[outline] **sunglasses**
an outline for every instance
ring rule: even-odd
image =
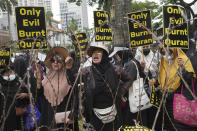
[[[59,63],[63,63],[63,62],[62,58],[53,58],[53,56],[50,60],[51,63],[55,63],[55,62]]]

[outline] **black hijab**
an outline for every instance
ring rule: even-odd
[[[119,57],[120,57],[122,61],[122,65],[123,65],[129,61],[134,58],[134,57],[131,51],[129,50],[121,50],[123,51],[118,51],[117,53]]]
[[[103,54],[102,59],[100,63],[101,64],[94,64],[93,62],[93,66],[96,67],[97,70],[102,74],[104,74],[109,67],[110,65],[110,60],[106,51],[103,51]]]
[[[110,58],[109,60],[108,53],[105,51],[103,51],[103,54],[102,59],[100,64],[95,64],[93,63],[92,69],[96,87],[98,89],[107,89],[107,91],[109,91],[109,87],[108,89],[107,85],[108,84],[114,93],[115,90],[116,92],[116,88],[118,84],[118,79],[115,73],[114,69],[110,63]],[[107,84],[105,83],[106,80]]]
[[[27,71],[27,66],[28,66],[26,61],[25,61],[24,57],[20,56],[19,57],[15,59],[14,64],[14,70],[17,75],[18,75],[22,80],[24,76]]]

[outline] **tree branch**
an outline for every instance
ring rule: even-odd
[[[197,0],[195,0],[190,3],[188,3],[188,6],[190,6],[194,5],[197,1]]]

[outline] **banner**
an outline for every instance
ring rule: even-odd
[[[45,18],[45,12],[44,7],[24,7],[20,6],[22,7],[15,7],[16,22],[17,32],[19,43],[19,48],[22,49],[32,49],[33,46],[33,49],[45,49],[47,48],[47,44],[45,41],[45,40],[47,37],[46,27]],[[37,38],[37,40],[35,41],[33,40]]]
[[[4,49],[0,49],[0,69],[4,68],[6,65],[10,65],[9,64],[11,53],[10,48],[6,48]]]
[[[112,35],[111,28],[109,26],[109,13],[108,13],[104,11],[94,11],[94,18],[95,34],[95,42],[111,41],[112,41]]]
[[[122,126],[117,130],[120,131],[152,131],[152,130],[142,126]]]
[[[133,19],[141,23],[142,24],[151,31],[152,31],[151,21],[150,10],[148,10],[146,11],[130,13],[128,15],[128,24],[129,32],[130,44],[131,48],[134,47],[143,46],[153,44],[153,41],[152,34],[147,31],[142,25],[138,25],[137,22],[132,21],[131,19]]]
[[[171,5],[169,6],[163,6],[163,32],[164,36],[168,36],[167,35],[168,30],[169,32],[169,25],[171,22],[170,29],[171,29],[169,33],[169,38],[167,42],[167,37],[165,37],[164,42],[166,47],[167,43],[169,43],[169,47],[187,48],[189,48],[188,30],[188,26],[187,21],[186,23],[187,17],[186,12],[184,8],[180,6]]]
[[[76,33],[76,38],[73,34],[72,37],[71,36],[73,44],[75,47],[75,51],[78,57],[80,54],[80,50],[79,50],[77,42],[80,42],[79,43],[79,45],[82,52],[82,55],[86,54],[86,52],[88,44],[88,39],[85,33],[78,33],[77,35]],[[78,41],[76,39],[77,36]]]

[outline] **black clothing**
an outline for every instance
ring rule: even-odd
[[[50,131],[51,129],[52,124],[54,129],[58,128],[59,125],[59,128],[63,128],[64,126],[64,124],[58,124],[60,125],[55,124],[55,121],[53,121],[55,115],[54,112],[54,111],[58,112],[56,113],[65,112],[66,107],[68,100],[68,99],[70,92],[64,97],[64,99],[61,103],[61,104],[57,106],[57,109],[56,107],[52,107],[51,105],[45,97],[44,95],[41,95],[39,99],[41,101],[39,101],[41,105],[40,104],[40,109],[42,110],[40,110],[42,117],[41,115],[40,126],[42,126],[44,127],[39,130],[43,131]],[[78,126],[77,117],[78,117],[77,112],[74,112],[73,114],[69,116],[69,119],[75,120],[74,127],[76,130],[76,131],[78,130]],[[71,112],[73,112],[73,105],[74,106],[78,105],[79,104],[73,102],[77,102],[71,98],[71,102],[69,104],[67,112],[68,111],[72,110]],[[69,126],[71,130],[73,128],[71,124],[70,126]],[[45,128],[48,127],[49,129]],[[71,103],[73,104],[70,104]]]
[[[124,70],[119,67],[110,65],[104,74],[100,74],[105,79],[106,83],[105,83],[97,71],[92,67],[88,67],[84,69],[83,70],[84,91],[85,91],[83,98],[84,102],[83,101],[84,109],[84,117],[86,118],[86,122],[90,123],[94,126],[96,130],[100,130],[101,129],[101,127],[103,131],[112,131],[114,126],[115,130],[116,130],[121,126],[122,122],[122,117],[120,107],[121,102],[120,97],[124,95],[125,94],[132,83],[132,77],[125,72]],[[96,108],[103,109],[107,107],[112,106],[113,101],[112,100],[112,95],[115,96],[116,92],[118,93],[116,99],[115,103],[117,111],[117,115],[115,121],[110,123],[103,125],[105,124],[103,124],[101,120],[96,117],[93,111],[93,108]],[[125,81],[124,86],[120,87],[122,88],[117,88],[119,87],[119,79],[121,79],[124,83]],[[108,88],[106,84],[107,82],[109,86]],[[112,93],[109,90],[109,88],[112,90]],[[103,129],[102,126],[104,125],[104,126]]]
[[[114,72],[112,65],[109,64],[108,69],[104,74],[99,73],[96,68],[92,67],[93,75],[95,82],[95,90],[93,91],[95,98],[93,102],[94,104],[92,105],[96,108],[101,108],[99,109],[110,107],[112,104],[113,106],[113,99],[115,96],[116,88],[115,88],[118,83],[118,79],[115,74],[115,70]],[[115,77],[110,77],[113,76]],[[112,93],[114,94],[111,94]],[[100,95],[101,94],[103,95]]]
[[[101,60],[100,64],[96,64],[92,63],[94,68],[95,66],[97,70],[102,74],[104,74],[108,69],[110,65],[110,58],[109,60],[108,56],[106,52],[103,52],[102,60]]]
[[[121,60],[120,62],[116,62],[115,65],[120,65],[118,66],[124,67],[124,64],[128,62],[132,59],[134,58],[134,57],[133,53],[129,50],[121,50],[123,51],[119,51],[117,52],[118,56],[122,59]]]
[[[21,87],[20,91],[19,89],[20,85],[19,78],[17,77],[12,81],[7,81],[0,77],[0,92],[1,90],[0,99],[0,117],[3,117],[3,119],[6,118],[2,116],[3,114],[3,109],[5,112],[6,116],[11,105],[14,100],[14,96],[15,96],[17,92],[20,93],[25,93],[27,92],[25,88],[26,87]],[[23,98],[25,99],[15,99],[15,101],[13,105],[5,122],[4,129],[6,131],[21,130],[22,127],[21,122],[21,117],[24,118],[24,116],[16,116],[16,107],[23,107],[27,105],[29,101],[27,98]],[[2,120],[0,124],[2,127]],[[5,109],[4,109],[4,105],[5,105]],[[22,123],[24,124],[24,120]]]
[[[19,77],[22,78],[23,78],[25,74],[27,71],[27,67],[28,67],[27,63],[24,58],[20,56],[21,57],[16,58],[14,61],[14,70]]]

